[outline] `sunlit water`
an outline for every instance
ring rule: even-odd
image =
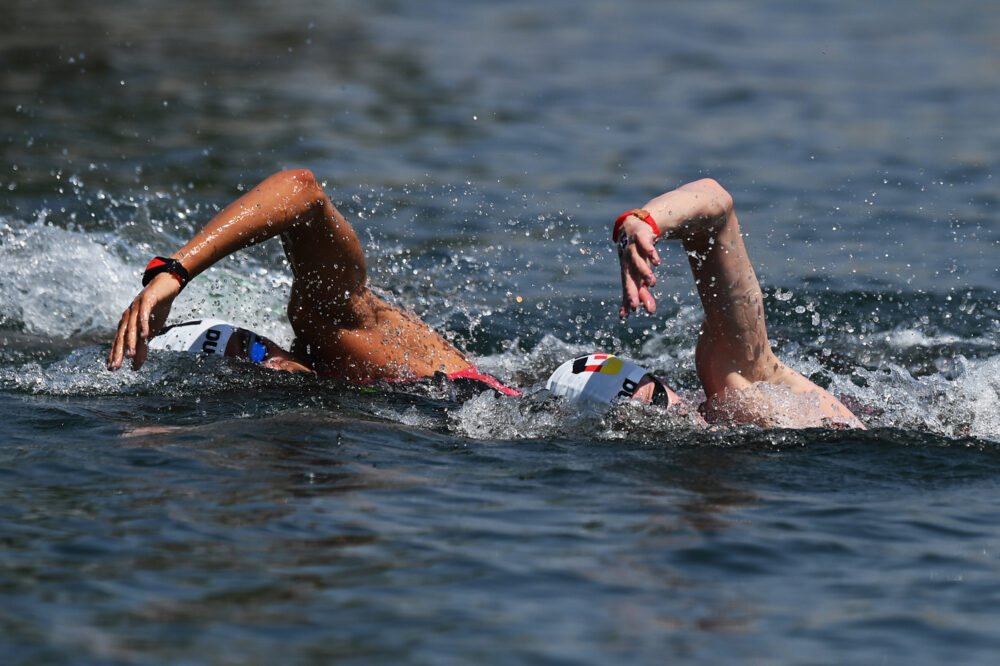
[[[1000,298],[998,200],[1000,15],[986,2],[792,3],[438,2],[247,3],[238,13],[201,2],[17,5],[0,28],[3,135],[0,216],[0,653],[4,663],[964,663],[996,663],[1000,591]],[[312,168],[365,241],[372,284],[473,354],[482,368],[526,391],[520,400],[484,394],[459,404],[442,387],[380,392],[181,355],[160,354],[139,373],[103,370],[110,337],[150,255],[169,253],[238,192],[283,166]],[[547,374],[572,355],[601,349],[623,354],[667,377],[693,403],[703,399],[692,361],[700,310],[682,252],[663,245],[658,314],[617,322],[618,278],[607,231],[614,216],[677,184],[703,176],[716,177],[732,192],[764,290],[772,342],[781,359],[851,404],[871,431],[702,430],[659,408],[625,404],[606,413],[580,412],[543,390]],[[226,260],[191,284],[173,308],[175,318],[214,316],[243,323],[287,345],[292,335],[283,310],[290,281],[277,243]]]

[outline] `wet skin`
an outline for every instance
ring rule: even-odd
[[[294,276],[287,312],[296,337],[290,360],[324,375],[350,380],[430,376],[437,372],[453,373],[472,367],[464,355],[419,319],[374,294],[367,286],[366,264],[361,245],[352,227],[329,200],[309,170],[294,170],[274,174],[224,209],[173,255],[193,278],[227,255],[279,235]],[[148,339],[161,329],[180,290],[179,282],[166,272],[155,276],[123,313],[108,358],[108,369],[119,369],[127,357],[136,371],[145,363]]]
[[[623,319],[640,307],[654,314],[657,305],[651,290],[656,284],[654,269],[661,261],[654,244],[661,238],[680,241],[687,256],[705,314],[695,352],[696,368],[707,397],[707,415],[737,423],[753,423],[763,426],[781,425],[785,427],[824,427],[835,425],[864,428],[863,424],[834,396],[782,363],[772,352],[766,329],[761,289],[747,253],[731,195],[714,180],[703,179],[658,196],[644,205],[662,233],[657,239],[651,225],[634,215],[627,217],[621,230],[628,242],[618,243],[623,296],[619,314]],[[787,387],[792,395],[761,389],[760,384]]]

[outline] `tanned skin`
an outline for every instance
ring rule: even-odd
[[[462,353],[416,317],[374,294],[368,287],[365,257],[353,228],[329,200],[309,170],[287,170],[271,176],[224,209],[173,255],[193,278],[231,253],[279,235],[292,269],[293,279],[287,314],[297,339],[292,350],[299,363],[321,374],[352,381],[425,377],[439,371],[450,374],[472,366]],[[155,276],[123,313],[106,365],[112,370],[120,368],[127,357],[136,371],[146,362],[148,340],[161,329],[180,290],[178,281],[166,272]]]

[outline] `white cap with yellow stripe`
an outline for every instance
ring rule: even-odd
[[[565,362],[557,368],[547,381],[546,388],[554,393],[564,396],[574,401],[586,401],[604,405],[609,404],[617,398],[631,398],[643,377],[648,374],[647,370],[631,362],[606,353],[594,353]]]

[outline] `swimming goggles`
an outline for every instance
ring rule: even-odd
[[[248,359],[256,363],[260,363],[266,360],[270,357],[267,347],[259,336],[255,332],[243,330],[241,333],[241,342],[243,355]]]
[[[650,404],[666,407],[670,406],[670,397],[664,384],[657,377],[650,375],[654,384],[653,392],[650,400]]]

